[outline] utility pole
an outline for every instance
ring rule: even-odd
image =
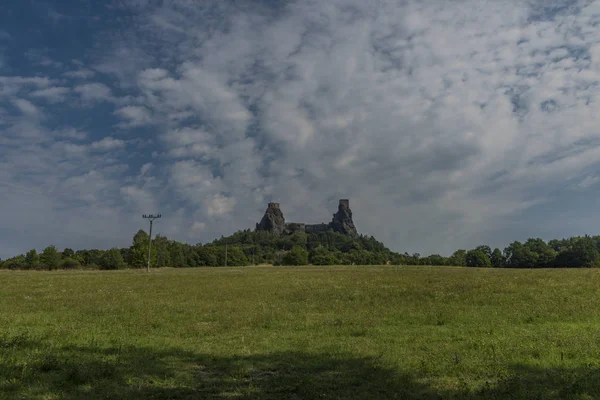
[[[226,243],[225,254],[225,267],[227,267],[227,247],[228,249],[227,245],[228,246]]]
[[[152,214],[148,215],[144,214],[143,217],[145,219],[149,219],[150,223],[149,236],[149,246],[148,251],[147,268],[147,272],[151,271],[150,270],[151,256],[152,231],[152,228],[154,219],[158,219],[161,218],[161,214],[154,215]]]

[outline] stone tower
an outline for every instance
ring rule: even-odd
[[[334,231],[352,236],[358,236],[357,230],[352,219],[352,213],[349,207],[349,199],[339,199],[338,212],[334,214],[330,226]]]
[[[281,235],[285,230],[285,219],[281,210],[279,203],[270,202],[264,215],[260,222],[256,224],[256,230],[260,230],[267,231],[271,232],[277,235]]]

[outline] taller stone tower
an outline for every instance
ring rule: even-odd
[[[267,231],[271,232],[277,235],[281,235],[285,230],[285,219],[281,210],[279,203],[270,202],[264,215],[260,222],[256,224],[256,230],[260,230]]]
[[[334,214],[330,226],[334,231],[352,236],[357,236],[358,234],[357,230],[352,219],[352,213],[349,207],[349,199],[339,199],[338,212]]]

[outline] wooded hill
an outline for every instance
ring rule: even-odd
[[[471,250],[459,249],[447,258],[437,254],[422,257],[419,253],[410,254],[393,252],[372,236],[361,235],[351,236],[331,231],[311,234],[298,232],[288,235],[278,235],[263,231],[253,231],[248,229],[237,232],[230,236],[217,239],[210,243],[192,245],[171,240],[164,236],[158,235],[152,240],[151,267],[243,266],[264,264],[287,265],[438,265],[484,267],[532,268],[573,267],[600,267],[600,236],[575,237],[547,242],[538,238],[528,239],[525,243],[513,242],[502,251],[482,245]],[[93,249],[75,251],[69,248],[60,251],[54,246],[48,246],[40,253],[33,249],[26,253],[0,262],[0,267],[4,269],[39,269],[43,270],[83,268],[98,269],[144,268],[147,264],[148,234],[142,229],[135,234],[130,247],[105,250]]]

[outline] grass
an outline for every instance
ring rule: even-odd
[[[0,398],[5,399],[314,399],[318,398],[361,399],[600,399],[600,270],[517,270],[387,266],[383,267],[263,267],[136,271],[94,272],[0,272]]]

